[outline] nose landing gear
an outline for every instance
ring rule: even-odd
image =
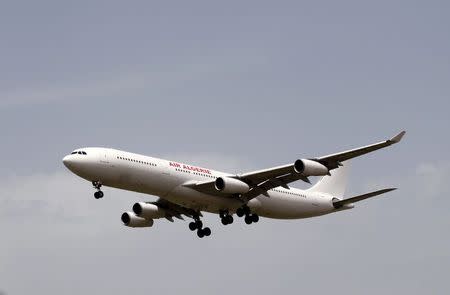
[[[94,187],[97,191],[94,194],[95,199],[98,199],[103,198],[104,194],[101,190],[101,186],[102,186],[101,182],[97,181],[93,181],[92,183]]]

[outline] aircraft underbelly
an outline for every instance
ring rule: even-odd
[[[273,196],[269,198],[265,196],[260,196],[249,201],[248,205],[252,211],[263,217],[282,219],[295,219],[311,217],[331,213],[334,209],[328,200],[312,198],[308,199],[302,199],[287,197]],[[216,196],[202,193],[187,187],[179,186],[163,197],[169,201],[188,208],[214,213],[217,213],[221,210],[229,210],[230,213],[234,213],[236,209],[244,205],[240,200],[227,197]]]
[[[296,219],[312,217],[330,213],[334,210],[330,203],[326,200],[308,199],[288,197],[276,197],[268,198],[264,196],[260,196],[257,198],[260,203],[260,207],[256,211],[257,214],[264,217],[279,219]]]

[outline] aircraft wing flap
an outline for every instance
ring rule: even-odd
[[[280,176],[288,174],[295,173],[293,164],[286,164],[288,165],[284,165],[266,169],[260,170],[255,171],[238,175],[238,178],[246,182],[250,185],[255,185],[260,183],[269,179],[275,178]]]

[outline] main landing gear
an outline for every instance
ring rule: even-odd
[[[101,190],[101,186],[102,186],[101,182],[97,181],[93,181],[92,183],[94,187],[97,191],[94,194],[95,199],[98,199],[103,198],[104,194]]]
[[[232,224],[234,220],[232,215],[230,215],[228,211],[220,211],[219,213],[221,220],[222,224],[225,225]]]
[[[193,231],[197,230],[197,234],[199,238],[207,237],[211,235],[211,229],[208,227],[204,227],[203,229],[203,224],[199,216],[194,216],[194,221],[189,223],[189,228],[192,232]]]
[[[236,213],[238,217],[243,217],[245,214],[245,219],[244,219],[246,224],[257,223],[259,220],[259,216],[256,214],[252,214],[250,208],[246,205],[245,205],[242,207],[237,209],[236,212]]]

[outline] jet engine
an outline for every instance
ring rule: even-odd
[[[247,193],[250,189],[249,185],[242,181],[234,178],[226,177],[218,177],[215,182],[215,186],[216,190],[223,193],[234,194],[242,194]]]
[[[153,219],[147,219],[136,216],[133,212],[126,212],[122,214],[121,219],[124,224],[125,225],[129,227],[150,227],[154,224]]]
[[[151,203],[139,202],[140,203],[135,203],[133,206],[133,210],[135,214],[139,217],[141,217],[147,219],[155,219],[165,217],[166,213],[164,209],[162,209],[156,205]]]
[[[294,169],[296,173],[301,174],[305,176],[323,176],[329,174],[329,170],[327,167],[320,163],[312,160],[304,159],[300,159],[295,161],[294,165]]]

